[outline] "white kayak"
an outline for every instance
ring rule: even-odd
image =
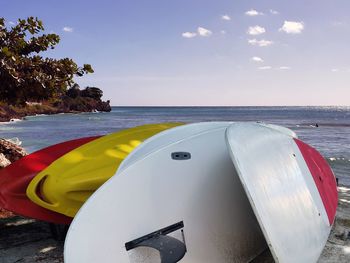
[[[182,126],[160,133],[130,154],[131,166],[126,166],[92,195],[75,217],[66,238],[64,255],[66,263],[85,262],[161,262],[176,262],[183,257],[182,262],[248,262],[268,247],[231,161],[225,139],[225,132],[230,123],[207,123]],[[165,234],[154,237],[156,230],[158,234]],[[168,259],[170,255],[178,258]],[[137,154],[140,150],[144,154]]]
[[[335,178],[327,163],[316,150],[302,142],[286,134],[276,132],[276,128],[252,123],[234,123],[227,129],[226,134],[230,154],[249,200],[262,229],[273,256],[276,262],[307,263],[317,261],[325,245],[333,223],[337,204],[337,192]]]

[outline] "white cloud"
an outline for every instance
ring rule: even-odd
[[[226,31],[225,30],[221,30],[220,33],[224,35],[226,34]]]
[[[194,32],[184,32],[183,34],[182,32],[182,37],[187,38],[192,38],[196,36],[197,34]]]
[[[283,31],[289,34],[300,34],[304,29],[304,23],[302,22],[288,21],[284,21],[284,22],[283,26],[279,29],[279,31]]]
[[[264,47],[269,46],[273,44],[273,41],[266,40],[262,39],[262,40],[253,39],[249,39],[248,42],[248,43],[252,45],[256,45],[260,47]]]
[[[263,62],[264,60],[262,58],[255,56],[250,59],[250,60],[254,62]]]
[[[64,26],[62,30],[66,32],[73,32],[73,28],[71,27],[65,26],[65,28]]]
[[[268,70],[272,68],[271,66],[262,66],[257,68],[260,70]]]
[[[14,25],[16,24],[12,21],[8,21],[10,22],[8,24],[13,26]]]
[[[252,9],[245,12],[245,14],[249,16],[254,16],[263,15],[263,13],[261,12],[256,11],[258,10]]]
[[[338,72],[340,70],[336,68],[334,68],[330,70],[333,72]]]
[[[271,9],[270,8],[270,13],[274,15],[280,14],[279,13],[279,12],[275,10]]]
[[[227,21],[231,20],[231,17],[228,15],[222,15],[221,18],[222,20],[226,20]]]
[[[335,21],[331,22],[331,25],[335,27],[340,27],[345,25],[345,23],[341,21]]]
[[[279,69],[282,70],[287,70],[292,69],[288,66],[280,66]]]
[[[197,31],[199,35],[204,37],[208,37],[212,35],[212,31],[211,31],[207,29],[202,27],[198,27]]]
[[[197,36],[208,37],[212,35],[212,31],[211,31],[207,29],[202,27],[198,27],[197,29],[197,33],[195,32],[186,32],[182,33],[182,37],[187,38],[193,38]],[[221,33],[223,34],[227,33],[226,32],[222,30]]]
[[[248,28],[247,33],[247,34],[252,35],[259,35],[265,33],[266,31],[264,27],[261,27],[257,25],[256,26],[250,27]]]

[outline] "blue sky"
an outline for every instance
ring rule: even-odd
[[[56,57],[72,57],[78,64],[91,63],[96,73],[75,80],[82,86],[97,86],[104,90],[104,99],[110,99],[112,105],[197,105],[350,105],[350,54],[349,50],[350,30],[350,2],[346,0],[251,1],[167,0],[146,1],[124,0],[74,1],[14,0],[1,2],[1,15],[9,22],[15,22],[17,18],[36,16],[43,20],[47,32],[55,32],[61,36],[61,43],[48,55]]]

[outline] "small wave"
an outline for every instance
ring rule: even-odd
[[[345,186],[339,186],[338,189],[340,192],[344,192],[345,193],[350,192],[350,188],[349,188]]]
[[[11,118],[9,122],[15,122],[22,121],[22,119],[14,118],[12,120]]]
[[[6,139],[5,140],[10,142],[19,146],[23,143],[22,142],[21,139],[20,141],[18,137],[12,137],[14,138]]]
[[[9,124],[22,121],[22,119],[12,118],[14,119],[10,119],[10,121],[6,122],[0,122],[0,124]]]
[[[50,115],[48,114],[36,114],[34,115],[29,115],[24,118],[27,119],[33,119],[37,117],[48,116]]]
[[[340,161],[341,162],[350,162],[350,159],[345,157],[329,157],[328,160],[332,162]]]

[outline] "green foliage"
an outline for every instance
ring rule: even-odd
[[[67,96],[71,98],[83,97],[90,98],[91,98],[97,101],[101,101],[101,99],[103,95],[103,91],[100,89],[96,87],[86,87],[85,89],[81,90],[78,84],[74,84],[71,88],[67,90],[66,95]]]
[[[71,88],[67,90],[66,95],[71,98],[75,98],[79,96],[81,96],[81,91],[79,85],[75,83]]]
[[[86,87],[85,89],[81,91],[81,96],[83,97],[87,97],[92,98],[96,100],[100,100],[103,95],[103,91],[100,89],[96,87]]]
[[[54,34],[39,34],[45,31],[42,22],[38,18],[30,17],[26,19],[19,19],[17,24],[10,28],[5,27],[5,18],[0,18],[0,100],[12,104],[23,104],[27,101],[38,101],[56,98],[63,95],[66,91],[74,82],[73,80],[74,76],[82,76],[88,73],[93,73],[92,66],[84,63],[83,67],[79,67],[73,60],[68,58],[58,59],[49,58],[40,56],[39,53],[55,47],[59,43],[60,39],[58,35]]]

